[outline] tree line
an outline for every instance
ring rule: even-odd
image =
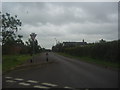
[[[33,52],[33,42],[30,37],[29,39],[28,37],[28,40],[24,42],[22,39],[23,37],[23,35],[16,35],[16,32],[19,32],[17,31],[22,29],[21,28],[22,23],[20,19],[19,20],[17,15],[13,16],[12,17],[9,13],[1,14],[0,12],[2,19],[2,54],[31,54],[32,56]],[[34,53],[38,53],[42,51],[42,49],[40,45],[39,46],[38,41],[36,38],[34,41]]]
[[[109,41],[109,42],[106,41],[102,39],[98,42],[96,43],[89,43],[85,45],[79,46],[71,46],[73,47],[69,46],[64,46],[63,43],[59,43],[56,45],[52,47],[52,50],[56,52],[60,52],[65,53],[76,56],[84,57],[88,57],[102,60],[106,61],[117,62],[118,62],[118,45],[120,44],[120,40]]]

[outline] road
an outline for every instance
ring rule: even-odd
[[[118,72],[113,70],[112,70],[102,67],[84,62],[80,61],[81,60],[72,59],[50,52],[48,57],[49,59],[50,60],[46,63],[42,65],[38,65],[31,67],[23,68],[16,70],[14,70],[4,75],[3,76],[3,88],[46,88],[44,89],[53,88],[73,88],[71,89],[80,88],[118,88]],[[38,63],[42,62],[46,62],[46,60],[45,53],[42,53],[42,55],[36,58],[35,62]]]

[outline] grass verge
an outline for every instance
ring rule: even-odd
[[[3,72],[5,72],[15,68],[17,65],[21,65],[22,64],[27,60],[31,59],[32,57],[29,55],[3,55],[2,58],[2,68]]]
[[[108,61],[104,61],[99,59],[95,59],[88,57],[87,57],[74,56],[64,53],[58,53],[58,54],[71,58],[78,59],[82,61],[85,61],[86,62],[95,64],[100,65],[105,67],[114,68],[118,69],[119,68],[119,64],[117,63],[110,62]]]

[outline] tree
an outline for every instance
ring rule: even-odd
[[[10,43],[10,42],[14,42],[16,37],[15,32],[16,32],[21,28],[17,28],[22,25],[21,21],[17,18],[17,15],[13,16],[15,17],[12,16],[8,13],[5,14],[2,14],[2,44],[4,45]],[[14,43],[12,43],[12,44],[13,44]]]
[[[52,48],[53,51],[58,51],[58,52],[62,51],[63,47],[63,43],[59,43],[61,42],[58,43],[54,46]]]
[[[20,26],[22,25],[21,21],[17,18],[17,15],[13,16],[12,17],[9,13],[6,13],[1,15],[2,17],[2,43],[3,49],[2,47],[3,51],[3,54],[6,54],[10,52],[11,54],[10,50],[13,50],[10,48],[13,48],[16,44],[17,40],[16,42],[16,39],[17,38],[16,33],[19,29],[20,31]]]
[[[17,44],[20,44],[24,45],[24,44],[21,38],[24,37],[22,35],[18,35],[18,39],[16,41]]]
[[[33,54],[33,52],[35,53],[39,53],[41,49],[40,45],[38,45],[38,42],[37,39],[34,40],[34,44],[33,43],[32,39],[29,38],[28,41],[26,41],[26,44],[28,49],[28,53],[32,55]],[[34,48],[34,51],[33,51]],[[34,45],[34,46],[33,46]]]
[[[106,41],[102,39],[98,42],[101,43],[105,43]]]

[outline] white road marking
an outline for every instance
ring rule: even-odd
[[[38,81],[30,80],[26,81],[32,83],[38,83]]]
[[[9,82],[12,83],[17,81],[11,80],[6,80],[6,82]]]
[[[66,86],[63,88],[72,88],[67,86]]]
[[[21,81],[25,80],[20,78],[15,78],[15,80]]]
[[[29,86],[31,84],[22,82],[20,83],[18,84],[20,85]]]
[[[52,86],[53,87],[57,86],[57,85],[49,83],[41,83],[44,85]]]
[[[7,79],[11,79],[13,77],[4,77]]]
[[[46,89],[44,88],[48,89],[49,87],[42,86],[38,85],[35,85],[34,88],[43,88]]]

